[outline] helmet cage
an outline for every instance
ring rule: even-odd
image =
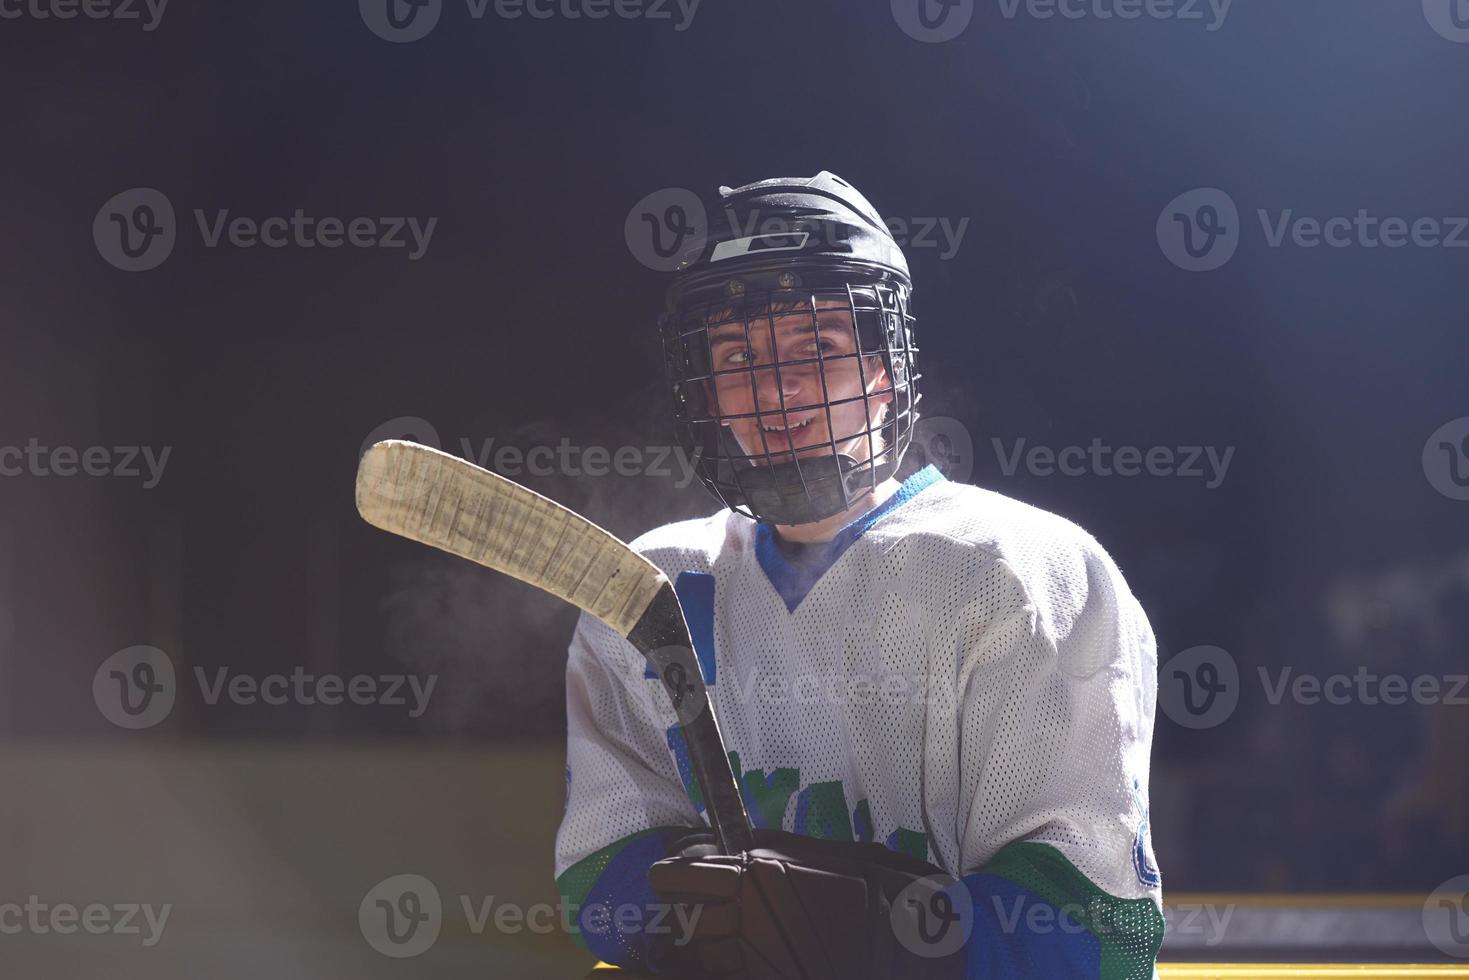
[[[687,276],[671,290],[668,311],[659,319],[668,376],[674,398],[674,425],[680,445],[689,453],[701,482],[730,509],[762,522],[782,524],[811,523],[844,511],[895,473],[911,441],[919,397],[908,280],[891,268],[858,259],[779,259]],[[844,312],[855,336],[852,353],[824,353],[818,343],[814,357],[781,360],[777,353],[768,363],[729,367],[713,364],[710,331],[733,324],[743,329],[747,349],[758,331],[766,331],[774,354],[776,321],[805,315],[812,330],[834,312]],[[773,450],[763,425],[755,424],[762,445],[747,452],[728,425],[736,420],[780,418],[782,428],[789,427],[790,413],[815,409],[825,413],[827,443]],[[719,406],[718,387],[741,373],[747,377],[755,411],[736,413]],[[781,372],[814,364],[820,388],[788,405]],[[860,393],[832,400],[828,371],[840,368],[833,361],[855,360]],[[835,432],[832,408],[860,401],[864,406],[864,422],[857,432]],[[868,392],[869,359],[880,355],[887,374],[887,386]],[[757,372],[773,372],[775,403],[757,382]],[[874,398],[890,395],[885,418],[875,422]]]

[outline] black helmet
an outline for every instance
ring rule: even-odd
[[[815,522],[847,509],[866,491],[894,474],[911,440],[919,400],[910,308],[911,282],[906,260],[877,211],[855,188],[825,170],[810,178],[771,178],[736,188],[719,187],[719,198],[706,204],[709,230],[680,260],[660,324],[674,401],[674,426],[704,485],[729,508],[761,521],[786,525]],[[713,330],[747,357],[768,338],[767,363],[715,364],[710,335]],[[811,355],[782,357],[776,338],[777,319],[790,337],[817,338]],[[841,432],[833,432],[832,408],[861,400],[866,419]],[[788,405],[782,370],[807,382],[811,395]],[[876,357],[886,370],[887,386],[867,391],[868,375],[877,373]],[[743,447],[730,426],[758,436],[759,446]],[[743,400],[748,386],[749,411],[731,411],[731,392]],[[825,439],[793,434],[809,422]],[[855,383],[858,393],[847,398],[830,389]],[[762,395],[757,378],[775,389]],[[792,427],[791,415],[811,411]],[[832,354],[822,351],[832,337]]]

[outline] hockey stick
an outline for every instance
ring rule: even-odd
[[[661,678],[677,714],[713,830],[724,854],[737,854],[752,847],[750,823],[724,745],[676,594],[666,576],[654,565],[611,534],[563,506],[512,481],[439,450],[411,442],[390,440],[372,445],[361,458],[356,479],[356,505],[363,518],[379,528],[497,570],[566,600],[606,623],[641,652]]]

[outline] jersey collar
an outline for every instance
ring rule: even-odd
[[[797,556],[787,557],[778,543],[772,525],[757,523],[755,534],[755,552],[758,561],[772,585],[785,603],[789,612],[793,612],[814,586],[850,546],[877,522],[930,486],[945,479],[936,467],[929,464],[908,477],[891,497],[842,528],[831,541],[803,547]]]

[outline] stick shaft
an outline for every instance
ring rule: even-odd
[[[706,687],[674,589],[665,583],[626,638],[642,652],[664,684],[680,721],[680,728],[689,751],[691,768],[701,791],[710,822],[723,854],[738,854],[753,847],[751,824],[728,757]]]

